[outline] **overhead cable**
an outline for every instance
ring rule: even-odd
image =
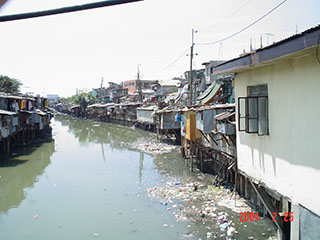
[[[287,1],[288,0],[284,0],[272,9],[262,16],[244,28],[227,37],[224,38],[213,42],[203,43],[196,43],[196,45],[211,45],[223,42],[239,34],[247,29],[251,27],[273,12],[274,11]]]
[[[209,29],[215,26],[228,19],[240,11],[245,7],[251,2],[254,0],[250,0],[248,1],[243,5],[235,11],[226,17],[215,23],[209,26],[198,30],[200,33],[200,31],[204,31]]]
[[[86,10],[104,7],[122,4],[130,3],[135,2],[142,1],[144,0],[110,0],[106,1],[103,1],[74,6],[66,7],[55,9],[41,11],[35,12],[16,14],[12,15],[0,16],[0,22],[4,22],[18,20],[33,18],[46,16],[60,14],[73,12]]]
[[[189,51],[190,47],[189,47],[180,55],[171,63],[170,64],[163,68],[158,71],[150,73],[148,74],[155,74],[163,71],[170,67],[174,64],[181,58]]]

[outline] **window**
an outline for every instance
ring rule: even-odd
[[[255,86],[248,86],[248,97],[238,97],[238,106],[239,110],[238,113],[238,117],[239,131],[244,131],[248,133],[256,133],[260,136],[263,135],[268,135],[269,131],[268,126],[268,90],[267,85],[259,85]]]

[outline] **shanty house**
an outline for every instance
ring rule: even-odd
[[[153,86],[154,94],[157,96],[161,96],[176,92],[178,92],[178,86],[182,83],[178,80],[160,80],[155,84]]]
[[[155,106],[148,106],[146,107],[139,107],[136,109],[137,115],[137,121],[143,123],[150,124],[154,124],[154,119],[153,115],[154,111],[158,108]]]
[[[276,215],[276,224],[279,230],[279,234],[288,239],[320,239],[320,193],[319,189],[320,173],[320,151],[318,138],[320,134],[319,120],[320,86],[320,25],[306,31],[241,57],[226,62],[217,66],[213,70],[215,74],[222,74],[235,73],[235,95],[237,103],[237,147],[238,167],[240,175],[240,191],[244,188],[247,196],[255,192],[260,201],[264,204],[270,215]],[[253,191],[247,191],[250,186]],[[287,217],[289,212],[293,217]]]
[[[16,128],[18,125],[18,116],[16,112],[13,112],[4,110],[0,110],[0,132],[1,134],[0,139],[2,138],[6,138],[12,133],[16,132]]]

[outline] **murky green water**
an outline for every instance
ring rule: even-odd
[[[8,161],[2,161],[0,167],[0,240],[32,240],[55,239],[63,240],[78,239],[177,239],[197,239],[206,233],[205,229],[201,230],[199,236],[190,235],[202,226],[203,222],[176,222],[173,213],[157,201],[152,200],[147,196],[146,189],[162,183],[172,176],[187,179],[197,178],[197,174],[192,174],[185,167],[177,152],[162,155],[155,158],[150,155],[128,147],[132,143],[137,139],[143,139],[147,144],[154,136],[150,133],[112,124],[98,123],[58,115],[52,124],[54,137],[53,141],[41,144],[16,153],[17,155]],[[247,239],[239,236],[238,239]],[[258,239],[268,239],[264,237]]]

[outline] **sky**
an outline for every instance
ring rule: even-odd
[[[190,69],[190,56],[187,56],[191,43],[192,29],[198,30],[194,37],[194,50],[197,54],[194,58],[193,68],[203,68],[202,63],[212,60],[229,60],[239,56],[244,50],[249,51],[251,41],[253,48],[259,48],[261,37],[263,46],[288,37],[320,24],[320,0],[287,0],[280,7],[247,30],[221,43],[209,45],[201,45],[201,43],[213,42],[229,36],[251,24],[284,0],[145,0],[140,2],[51,16],[0,23],[0,74],[21,80],[23,84],[22,92],[31,92],[42,95],[51,94],[58,94],[62,97],[70,96],[76,93],[76,89],[89,90],[99,87],[103,78],[103,86],[107,87],[109,81],[118,83],[136,78],[139,65],[141,79],[170,79],[181,76]],[[26,12],[38,11],[99,1],[85,0],[9,0],[0,10],[0,16]]]

